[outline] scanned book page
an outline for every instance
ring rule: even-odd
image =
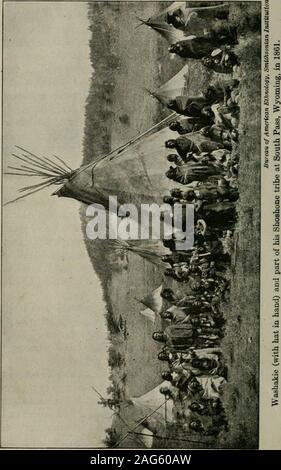
[[[2,185],[1,448],[259,449],[280,449],[280,422],[280,80],[280,6],[278,0],[217,2],[200,0],[183,2],[118,1],[88,2],[2,1],[2,50],[3,62],[2,111]]]

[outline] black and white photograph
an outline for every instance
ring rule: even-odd
[[[262,128],[267,122],[263,115],[262,84],[264,19],[263,1],[198,1],[179,2],[161,1],[104,1],[82,2],[3,1],[2,244],[2,338],[1,447],[8,449],[50,449],[258,449],[260,445],[260,356],[261,202]],[[271,406],[279,405],[277,375],[273,380]],[[280,56],[280,40],[270,51],[274,60]],[[268,299],[275,302],[275,313],[279,311],[279,295]],[[279,370],[277,350],[274,371]]]

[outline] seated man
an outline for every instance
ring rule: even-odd
[[[169,126],[170,130],[175,131],[182,135],[200,130],[203,127],[209,124],[208,119],[206,119],[198,117],[190,117],[188,118],[187,118],[170,122]]]
[[[179,368],[181,369],[189,366],[192,359],[195,358],[204,358],[213,359],[217,364],[221,364],[221,359],[222,353],[220,349],[218,348],[196,349],[190,348],[187,352],[183,353],[178,353],[170,351],[168,348],[164,348],[163,350],[158,353],[158,358],[159,360],[168,362],[170,368],[177,370]]]
[[[197,59],[201,59],[205,57],[210,55],[213,51],[223,45],[228,44],[233,45],[237,44],[237,36],[235,28],[225,28],[215,31],[213,29],[210,35],[202,36],[198,36],[192,35],[183,40],[171,45],[168,49],[170,53],[174,53],[178,55],[183,58]]]
[[[174,401],[176,401],[179,397],[179,389],[170,385],[168,386],[164,386],[160,387],[159,392],[164,395],[166,400],[171,399]]]
[[[182,264],[175,265],[171,268],[165,270],[164,274],[171,277],[179,282],[188,282],[190,279],[190,275],[192,274],[192,270],[187,263],[180,263]]]
[[[211,227],[214,226],[218,228],[230,228],[234,225],[237,220],[237,215],[235,202],[227,201],[220,202],[214,203],[209,203],[201,201],[198,205],[196,204],[194,205],[195,211],[195,218],[204,219],[207,224]]]
[[[153,339],[158,342],[164,343],[170,350],[175,351],[181,351],[188,350],[189,347],[194,345],[194,334],[192,326],[189,322],[188,324],[172,325],[168,326],[164,331],[154,332],[152,336]]]
[[[188,313],[184,308],[174,306],[169,308],[169,309],[162,313],[161,317],[165,320],[169,320],[173,323],[184,323],[187,319],[188,321],[189,315]]]
[[[239,196],[238,189],[230,187],[226,180],[222,179],[215,182],[209,182],[203,183],[193,189],[197,200],[204,200],[210,202],[223,201],[227,200],[232,201],[236,201]],[[182,192],[182,199],[188,201],[189,199],[189,194],[190,190]],[[171,193],[172,197],[174,195]]]
[[[190,259],[192,255],[192,252],[182,252],[178,251],[178,252],[167,255],[162,256],[161,260],[165,263],[169,263],[172,267],[175,264],[183,262],[189,262]],[[165,289],[161,292],[163,293]]]
[[[220,19],[221,20],[227,20],[229,16],[229,4],[227,3],[222,3],[216,5],[210,6],[207,4],[202,7],[202,5],[198,8],[195,7],[191,9],[192,13],[196,13],[201,19],[206,18],[207,21]]]
[[[192,133],[189,137],[183,136],[178,137],[175,139],[170,139],[165,142],[165,147],[168,148],[175,149],[186,164],[189,161],[200,161],[200,158],[196,156],[202,153],[211,153],[217,150],[224,150],[224,144],[219,142],[212,141],[210,138],[206,137],[206,139],[202,138],[201,135],[196,134]],[[214,156],[211,160],[215,160]],[[210,161],[210,155],[208,159]]]
[[[195,353],[194,354],[189,361],[183,359],[183,357],[181,361],[174,361],[170,366],[171,369],[175,374],[179,372],[186,374],[188,372],[194,376],[200,376],[205,374],[209,374],[213,375],[216,373],[219,363],[217,359],[206,358],[201,358],[197,357]],[[171,377],[174,377],[173,373],[171,373]],[[170,380],[168,377],[164,380]]]
[[[240,111],[240,107],[235,104],[230,105],[232,106],[224,106],[219,104],[215,104],[211,106],[211,110],[213,114],[213,118],[216,125],[224,127],[229,129],[232,130],[237,128],[239,123]]]
[[[191,294],[183,296],[180,294],[175,294],[173,290],[169,288],[164,288],[160,294],[162,298],[163,298],[174,305],[184,308],[186,312],[190,311],[194,313],[197,313],[209,311],[211,308],[209,301],[206,300],[204,296],[200,295],[199,296],[195,295],[191,295]]]
[[[162,371],[161,376],[164,381],[168,381],[171,382],[172,386],[175,387],[181,391],[185,391],[186,386],[186,382],[187,382],[191,374],[187,371],[183,370],[179,372]]]
[[[168,178],[173,180],[184,185],[197,181],[206,182],[209,177],[216,177],[220,178],[222,175],[223,169],[216,165],[212,164],[202,164],[194,162],[190,162],[190,163],[177,167],[170,166],[169,170],[165,173]]]
[[[232,148],[232,140],[237,141],[238,139],[238,132],[236,129],[232,130],[225,129],[224,127],[218,126],[213,124],[213,125],[201,128],[200,133],[204,136],[213,140],[217,142],[221,142],[224,146],[225,148],[230,149]]]
[[[184,159],[180,156],[177,154],[169,154],[167,157],[168,162],[173,163],[174,163],[178,166],[182,165],[187,162]]]
[[[221,49],[215,49],[212,53],[202,58],[202,64],[206,67],[218,73],[232,73],[234,67],[239,65],[239,60],[235,53],[230,49],[223,50]]]
[[[179,8],[171,13],[168,12],[167,15],[166,20],[167,24],[168,24],[179,30],[184,31],[186,27],[185,20],[183,13]]]
[[[168,12],[166,19],[167,24],[171,25],[177,29],[183,31],[187,34],[198,34],[196,33],[205,34],[209,34],[210,30],[213,26],[217,25],[217,19],[224,20],[228,19],[229,13],[229,7],[226,3],[221,5],[211,6],[206,5],[205,7],[200,6],[199,8],[195,7],[189,8],[191,7],[178,8],[172,12]]]
[[[181,136],[176,139],[170,139],[165,142],[165,147],[171,149],[175,149],[185,162],[186,162],[185,157],[186,157],[188,153],[192,152],[193,153],[199,153],[199,149],[197,145],[192,142],[189,138]]]
[[[220,150],[224,150],[225,152],[225,145],[222,143],[213,141],[210,139],[206,138],[206,140],[205,140],[198,145],[199,148],[201,153],[204,153],[211,154],[215,151]],[[210,160],[210,156],[209,156],[207,160]],[[212,158],[212,160],[215,160],[215,158]]]
[[[201,112],[204,107],[212,104],[203,96],[197,96],[193,97],[185,96],[177,96],[176,98],[168,100],[166,104],[168,108],[174,111],[179,114],[187,116],[190,118],[201,118],[202,113]]]
[[[154,332],[152,336],[154,340],[165,344],[170,350],[175,352],[179,351],[183,352],[189,350],[190,347],[199,347],[212,346],[216,345],[217,338],[211,336],[207,338],[202,335],[198,335],[196,331],[190,321],[186,321],[185,323],[181,324],[171,325],[167,327],[164,331]]]
[[[167,195],[163,197],[163,202],[166,204],[174,205],[177,201],[176,199],[170,196],[167,196]]]
[[[184,165],[185,164],[189,162],[198,162],[199,160],[199,159],[196,153],[192,152],[188,152],[185,157],[182,157],[177,154],[169,154],[167,157],[168,162],[173,163],[174,163],[178,166]]]
[[[200,415],[205,416],[203,415],[211,416],[219,414],[224,413],[224,411],[222,403],[220,399],[219,398],[215,399],[202,399],[202,398],[192,402],[188,407],[191,411]]]
[[[188,123],[189,119],[187,119],[186,127],[185,128],[182,126],[180,121],[173,121],[169,123],[169,129],[173,131],[177,131],[180,134],[185,134],[193,131],[193,124],[189,122]]]
[[[193,419],[189,424],[189,428],[192,432],[193,431],[200,433],[203,436],[214,436],[216,437],[221,432],[221,428],[216,426],[210,426],[204,427],[202,421],[199,419]]]
[[[179,201],[182,202],[190,202],[195,200],[198,199],[210,202],[216,202],[220,197],[219,191],[218,190],[218,186],[212,183],[208,183],[204,184],[203,182],[203,184],[194,188],[184,191],[179,190],[178,195],[180,195]]]
[[[226,384],[226,380],[223,377],[217,376],[201,375],[203,376],[192,376],[189,381],[187,385],[187,391],[194,395],[199,394],[202,398],[213,399],[218,399],[222,394],[224,384]]]

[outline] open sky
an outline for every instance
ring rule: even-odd
[[[104,315],[105,308],[100,283],[92,267],[84,246],[78,211],[80,205],[75,201],[50,197],[52,188],[4,208],[3,315],[3,361],[2,446],[59,447],[101,446],[105,428],[109,427],[111,414],[97,403],[97,397],[91,388],[94,384],[104,394],[108,385],[107,338]],[[82,144],[84,120],[84,105],[89,87],[91,73],[88,44],[89,36],[86,3],[23,2],[9,3],[4,6],[4,166],[15,163],[11,156],[15,145],[20,145],[40,155],[58,154],[73,168],[79,167],[82,160]],[[4,201],[17,197],[16,188],[26,184],[25,178],[5,176]]]

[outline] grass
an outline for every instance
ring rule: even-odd
[[[258,447],[258,370],[259,344],[259,232],[260,210],[260,42],[260,3],[234,2],[231,6],[231,23],[239,25],[240,40],[237,52],[241,61],[240,79],[241,83],[240,164],[239,184],[240,200],[238,205],[239,219],[235,236],[236,250],[231,273],[232,281],[230,300],[224,307],[227,324],[227,334],[223,343],[223,348],[229,368],[229,383],[225,390],[224,399],[230,422],[230,430],[215,445],[222,447]],[[117,147],[164,117],[168,112],[144,91],[144,87],[154,89],[175,74],[186,63],[179,59],[170,60],[167,43],[154,32],[143,27],[135,29],[137,16],[145,18],[162,9],[161,3],[139,2],[129,6],[118,2],[89,3],[89,17],[92,36],[90,44],[90,56],[94,71],[85,113],[84,164],[92,161],[99,155]],[[132,396],[145,393],[161,382],[160,373],[163,366],[156,358],[159,347],[150,339],[153,330],[161,328],[161,324],[154,325],[139,315],[140,305],[135,299],[142,297],[161,283],[162,275],[154,265],[133,254],[128,254],[128,264],[114,255],[107,241],[84,241],[94,268],[101,280],[107,311],[108,332],[111,344],[108,352],[111,384],[108,394],[116,400],[125,401]],[[112,446],[128,430],[122,419],[131,426],[141,417],[140,411],[130,407],[121,407],[121,418],[116,415],[111,426],[106,433],[105,445]],[[209,83],[223,78],[205,69],[198,61],[189,61],[190,75],[188,86],[190,94],[197,94]],[[173,427],[169,430],[169,441],[155,441],[156,447],[200,447],[200,445],[177,440],[179,430]],[[123,443],[124,447],[141,447],[131,435]],[[84,206],[80,211],[83,234],[85,232]]]
[[[227,334],[224,340],[223,347],[229,367],[229,384],[225,392],[224,401],[228,413],[231,417],[231,427],[229,433],[222,441],[222,445],[237,448],[258,448],[259,378],[259,281],[260,259],[260,157],[261,153],[260,140],[260,121],[261,111],[260,92],[261,86],[259,70],[261,66],[260,53],[260,36],[257,34],[241,40],[237,52],[241,60],[241,115],[240,128],[241,134],[239,147],[240,157],[239,184],[240,198],[238,206],[239,221],[236,233],[236,255],[233,267],[231,296],[230,303],[225,313],[227,320]]]

